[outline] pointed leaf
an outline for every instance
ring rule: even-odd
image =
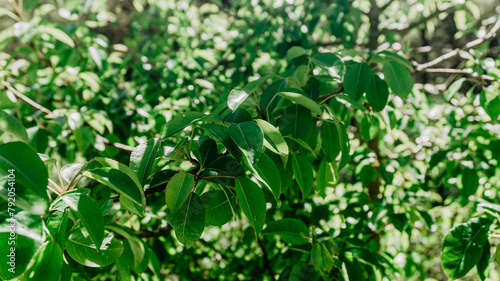
[[[405,99],[411,91],[414,83],[412,79],[411,74],[407,68],[396,62],[391,61],[384,63],[383,69],[384,77],[387,83],[393,92],[397,95],[403,99]]]
[[[234,142],[241,150],[246,157],[250,165],[255,164],[258,160],[262,151],[263,145],[263,138],[264,140],[262,129],[256,124],[252,122],[244,122],[237,124],[231,124],[229,127],[229,132],[231,137]]]
[[[305,198],[310,192],[312,187],[313,179],[313,168],[309,160],[303,156],[292,153],[292,166],[296,181],[300,188],[302,194],[302,198]]]
[[[182,113],[178,115],[173,119],[168,121],[165,126],[163,134],[161,139],[163,140],[166,138],[172,137],[183,130],[188,126],[195,122],[200,120],[206,117],[206,115],[202,113],[198,112],[185,112],[187,113]]]
[[[225,192],[222,190],[212,190],[202,194],[201,197],[206,206],[206,215],[205,220],[207,225],[221,226],[225,224],[231,220],[233,213],[232,206],[235,206],[236,201],[233,193],[229,191],[230,195],[229,201]]]
[[[242,155],[241,151],[232,139],[230,135],[228,127],[218,124],[204,124],[199,127],[207,132],[210,137],[218,141],[223,144],[236,160],[240,160]]]
[[[285,140],[278,129],[266,121],[261,119],[255,119],[256,123],[260,126],[264,134],[264,146],[270,150],[275,153],[283,156],[288,155],[289,151],[288,146]]]
[[[25,277],[29,278],[26,280],[48,281],[59,280],[60,275],[63,264],[63,253],[61,249],[57,243],[53,241],[49,241],[38,249],[33,257],[30,262],[25,273]]]
[[[290,100],[296,104],[300,105],[308,109],[313,113],[317,115],[322,115],[322,111],[319,105],[314,101],[308,97],[306,95],[303,91],[297,89],[291,88],[287,88],[289,89],[284,89],[279,91],[277,94],[281,96]]]
[[[281,184],[280,177],[278,177],[279,173],[278,169],[273,161],[266,154],[262,154],[258,162],[251,168],[255,171],[254,175],[270,190],[275,199],[277,203],[281,192]]]
[[[364,63],[356,63],[351,67],[347,70],[344,79],[343,84],[345,91],[351,99],[359,100],[370,84],[373,75],[369,65],[363,62]]]
[[[166,203],[169,209],[174,213],[178,211],[182,206],[188,198],[191,193],[194,189],[196,182],[193,174],[184,172],[181,172],[176,174],[171,178],[166,187],[165,193]]]
[[[451,230],[446,236],[441,251],[441,260],[443,269],[446,275],[451,279],[457,279],[464,276],[476,265],[477,265],[483,253],[483,247],[488,241],[489,226],[491,225],[492,221],[484,218],[473,218],[467,222],[459,225]]]
[[[293,245],[300,245],[308,243],[309,231],[306,225],[301,221],[296,219],[290,218],[286,218],[281,220],[270,223],[263,232],[264,235],[269,234],[276,234],[281,236],[284,241]]]
[[[244,177],[238,177],[236,180],[236,196],[241,208],[247,219],[255,230],[256,235],[260,232],[265,222],[266,214],[266,203],[264,195],[262,191],[258,186],[258,185],[249,179]]]
[[[116,262],[123,252],[124,248],[122,244],[119,240],[115,239],[112,233],[108,233],[104,239],[102,245],[97,249],[88,236],[87,237],[80,231],[76,231],[71,234],[66,243],[66,250],[71,257],[73,259],[80,264],[89,267],[103,267]]]
[[[321,54],[314,55],[311,59],[315,64],[324,69],[333,77],[337,79],[342,79],[344,74],[344,68],[345,68],[344,64],[342,60],[338,55],[331,53],[319,53]]]
[[[205,220],[206,212],[205,205],[200,197],[196,193],[192,193],[189,198],[179,211],[173,214],[168,211],[169,221],[175,232],[177,239],[188,248],[192,247],[202,234],[205,226]]]
[[[139,181],[142,186],[148,177],[152,169],[158,152],[160,148],[161,141],[158,137],[153,139],[150,139],[146,142],[136,147],[132,152],[130,158],[130,167],[132,171],[136,174]]]
[[[17,139],[22,141],[28,143],[28,136],[26,130],[19,120],[11,115],[2,110],[0,110],[0,131],[3,131],[8,134],[13,136]]]
[[[367,99],[373,110],[377,112],[383,110],[387,104],[389,96],[388,84],[377,75],[373,75],[373,78],[366,92]]]

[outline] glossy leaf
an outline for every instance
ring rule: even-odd
[[[292,153],[292,162],[293,172],[295,176],[296,181],[300,188],[301,192],[303,198],[307,197],[311,190],[313,182],[313,168],[310,162],[303,156]]]
[[[48,175],[46,167],[36,152],[24,142],[11,142],[0,145],[0,170],[4,172],[7,176],[9,170],[15,170],[14,175],[15,173],[16,184],[19,189],[24,188],[30,189],[32,192],[37,194],[41,199],[46,200],[48,199],[47,193]]]
[[[179,172],[172,177],[168,183],[166,187],[165,192],[166,203],[169,209],[174,213],[178,211],[186,201],[191,193],[194,189],[196,182],[193,174],[184,172]]]
[[[19,120],[11,115],[2,110],[0,110],[0,131],[2,131],[14,137],[19,140],[27,143],[28,141],[28,136],[26,130]]]
[[[170,213],[168,220],[175,232],[177,239],[188,248],[192,247],[201,236],[203,232],[205,225],[206,208],[201,198],[196,193],[192,193],[180,210],[173,214]]]
[[[317,115],[321,115],[322,111],[319,105],[314,101],[308,97],[306,95],[303,91],[291,88],[287,88],[289,89],[284,89],[279,91],[277,94],[291,101],[308,109],[313,113]]]
[[[307,51],[303,48],[298,46],[294,46],[289,49],[288,48],[287,55],[287,59],[290,61],[296,58],[307,54]]]
[[[331,53],[321,53],[313,56],[311,59],[315,64],[324,69],[333,77],[338,79],[342,79],[344,74],[345,68],[344,64],[341,59],[340,57],[335,54]]]
[[[385,63],[383,67],[383,71],[385,80],[391,89],[395,94],[403,99],[405,99],[411,91],[413,87],[413,80],[411,74],[407,68],[396,62],[391,61]]]
[[[161,141],[158,137],[153,139],[150,139],[146,142],[136,147],[132,152],[130,158],[130,169],[136,174],[139,181],[142,186],[148,177],[154,164],[156,156],[160,148]]]
[[[205,204],[206,208],[206,214],[205,221],[207,225],[221,226],[225,224],[231,220],[234,211],[232,207],[236,205],[236,202],[234,194],[230,192],[227,194],[222,190],[212,190],[202,194],[201,198]]]
[[[378,112],[383,110],[387,104],[389,96],[388,84],[377,75],[373,75],[373,79],[372,79],[370,84],[366,91],[367,100],[374,111]]]
[[[269,149],[275,153],[283,156],[288,155],[289,151],[288,145],[278,129],[266,121],[261,119],[255,119],[255,121],[261,128],[264,134],[264,146]]]
[[[351,67],[347,69],[343,82],[343,84],[345,91],[351,99],[359,100],[361,97],[367,90],[372,80],[372,72],[369,65],[363,62],[361,63],[356,63]]]
[[[206,115],[202,113],[196,112],[185,112],[187,113],[182,113],[178,115],[173,119],[167,122],[165,126],[164,131],[162,137],[162,139],[169,138],[175,135],[183,130],[188,126],[197,121],[201,120],[206,117]]]
[[[75,192],[71,193],[67,193],[58,198],[63,201],[76,215],[80,220],[83,225],[87,231],[89,235],[90,239],[95,245],[98,250],[101,246],[103,241],[104,233],[104,223],[103,216],[98,205],[94,201],[88,197],[82,194]]]
[[[252,122],[245,122],[237,124],[231,124],[229,127],[229,132],[231,137],[234,142],[241,150],[246,157],[250,165],[255,164],[258,160],[262,151],[264,138],[262,130],[258,125]]]
[[[256,235],[260,232],[264,224],[266,216],[266,203],[264,195],[261,189],[254,182],[247,178],[243,177],[238,177],[236,180],[236,197],[245,216],[252,226],[255,231]]]
[[[89,237],[84,235],[81,231],[76,231],[70,235],[66,244],[66,250],[71,258],[82,265],[90,267],[103,267],[113,263],[120,257],[124,250],[122,243],[118,240],[109,232],[104,238],[102,244],[98,249],[94,244]]]
[[[26,280],[49,281],[58,280],[60,275],[63,264],[63,253],[61,249],[57,243],[53,241],[49,241],[40,247],[36,252],[30,263],[27,268],[24,274]]]
[[[280,235],[283,240],[287,243],[294,245],[300,245],[305,244],[309,242],[309,231],[306,225],[301,221],[296,219],[290,218],[286,218],[275,222],[269,223],[263,232],[263,234],[273,234]]]
[[[342,149],[343,136],[341,132],[341,126],[336,123],[325,121],[322,123],[320,135],[321,134],[322,145],[325,153],[326,160],[330,162],[335,160],[340,153]]]
[[[484,218],[473,218],[467,222],[459,225],[452,229],[446,236],[444,240],[441,252],[441,260],[444,272],[449,278],[454,279],[460,278],[466,275],[473,267],[477,265],[483,253],[483,247],[488,241],[489,226],[493,223],[489,220]]]
[[[209,136],[223,144],[226,148],[237,160],[241,159],[242,154],[240,150],[231,137],[228,127],[222,125],[216,124],[204,124],[199,127],[207,132]]]
[[[278,169],[273,161],[266,154],[262,154],[259,160],[252,168],[255,172],[254,174],[269,190],[273,195],[277,203],[279,201],[279,197],[281,193],[281,186],[280,177],[277,176],[279,173]]]

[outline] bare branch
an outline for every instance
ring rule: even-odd
[[[488,75],[482,75],[480,76],[474,73],[475,72],[471,69],[460,69],[440,68],[428,68],[423,70],[419,72],[423,72],[426,73],[447,74],[468,74],[474,77],[480,78],[484,80],[493,81],[499,81],[500,83],[500,80]]]
[[[416,68],[416,72],[422,72],[424,69],[429,68],[442,62],[457,56],[461,50],[466,51],[479,46],[484,43],[491,40],[496,37],[498,32],[500,29],[500,20],[497,21],[490,31],[483,38],[479,38],[468,43],[460,49],[455,49],[447,53],[442,55],[431,61],[423,64],[419,64],[415,62],[414,64]]]
[[[47,115],[54,113],[50,110],[37,103],[23,94],[21,93],[13,87],[8,82],[2,81],[1,84],[11,92],[18,98],[33,108],[40,111],[46,115]],[[116,148],[121,150],[128,151],[130,152],[134,150],[134,147],[123,144],[118,143],[114,143],[110,141],[102,136],[96,133],[96,137],[102,141],[105,145]]]
[[[445,12],[450,12],[456,9],[456,7],[453,3],[449,2],[445,3],[444,2],[441,6],[437,8],[437,10],[427,16],[407,25],[402,25],[404,26],[399,25],[395,27],[391,28],[386,28],[380,31],[381,34],[386,34],[392,32],[394,32],[402,34],[402,35],[423,24]]]
[[[42,106],[26,96],[11,86],[9,82],[2,81],[2,85],[8,89],[11,92],[18,98],[33,108],[42,112],[46,115],[50,114],[53,112],[48,109]]]

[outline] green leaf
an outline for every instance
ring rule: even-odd
[[[182,113],[178,115],[173,119],[172,119],[166,123],[162,136],[162,140],[173,136],[185,129],[188,126],[197,121],[201,120],[207,116],[203,113],[197,112],[185,112],[187,113]]]
[[[222,190],[211,190],[206,192],[201,195],[201,198],[205,204],[206,208],[206,214],[205,221],[207,225],[220,226],[225,224],[230,221],[233,215],[233,208],[236,204],[235,195],[231,192],[229,192],[229,201],[226,193]]]
[[[461,187],[459,190],[461,195],[467,198],[471,195],[477,194],[476,193],[479,187],[479,178],[478,171],[474,169],[466,168],[462,169],[460,176],[461,178]]]
[[[397,95],[403,99],[405,99],[411,91],[414,83],[412,79],[411,74],[407,68],[396,62],[391,61],[385,63],[383,67],[383,71],[384,77],[387,83],[393,92]]]
[[[321,53],[313,56],[311,59],[316,65],[326,70],[333,77],[340,80],[343,78],[345,66],[342,60],[338,55],[331,53]]]
[[[63,253],[61,249],[58,244],[53,241],[49,241],[38,249],[33,257],[30,262],[24,274],[26,280],[47,281],[59,280],[59,278],[63,264]]]
[[[249,164],[251,165],[255,164],[258,160],[262,151],[264,138],[262,130],[258,125],[252,122],[243,122],[238,124],[231,124],[229,127],[229,133],[231,137],[234,142],[241,150],[245,156]]]
[[[268,224],[266,228],[263,232],[264,235],[280,235],[283,240],[287,243],[294,245],[300,245],[304,244],[309,243],[309,231],[306,225],[301,221],[296,219],[290,218],[286,218],[281,220],[273,222]]]
[[[90,236],[91,241],[95,244],[97,248],[101,247],[103,241],[104,231],[104,221],[103,216],[98,205],[94,201],[88,197],[80,193],[76,192],[69,192],[71,193],[66,193],[59,197],[58,200],[62,200],[65,204],[65,206],[69,207],[76,215],[78,217]]]
[[[395,53],[394,53],[387,51],[383,51],[374,55],[373,59],[372,57],[372,62],[380,61],[383,62],[391,61],[399,64],[409,69],[409,70],[413,70],[413,67],[410,61],[409,61],[405,58]]]
[[[377,112],[383,110],[387,104],[389,96],[388,84],[377,75],[373,75],[373,79],[372,79],[370,84],[366,91],[366,96],[369,103],[373,110]]]
[[[28,136],[26,130],[19,120],[11,115],[2,110],[0,110],[0,131],[3,131],[8,134],[13,136],[17,139],[24,142],[28,143]]]
[[[312,187],[313,181],[313,168],[309,160],[303,156],[292,153],[292,166],[296,181],[299,186],[301,190],[302,198],[306,198],[310,192]]]
[[[327,274],[332,270],[334,263],[333,256],[324,243],[317,243],[313,245],[311,252],[311,260],[316,269],[323,274]]]
[[[240,90],[234,89],[229,93],[227,103],[229,108],[234,112],[246,99],[250,94],[243,90]]]
[[[201,236],[203,232],[205,225],[206,208],[201,198],[195,193],[191,193],[190,197],[178,212],[171,214],[170,211],[167,213],[169,217],[168,220],[175,232],[177,239],[188,248],[192,247]]]
[[[264,146],[270,150],[274,153],[285,156],[288,155],[289,151],[288,145],[278,129],[266,121],[261,119],[255,119],[255,121],[261,128],[264,134]]]
[[[60,172],[62,179],[68,183],[68,185],[75,180],[79,173],[86,165],[87,164],[75,163],[71,163],[73,164],[68,164],[64,166],[61,168]]]
[[[316,180],[316,189],[321,197],[324,198],[326,197],[326,188],[331,184],[332,184],[336,183],[338,179],[338,175],[336,170],[336,166],[337,166],[336,162],[327,162],[326,159],[323,159],[320,164],[317,175]]]
[[[39,26],[38,28],[38,32],[43,33],[49,34],[50,35],[56,39],[73,48],[75,47],[75,44],[71,38],[71,37],[66,34],[66,33],[59,29],[51,26]]]
[[[467,222],[454,227],[445,237],[441,251],[441,260],[443,269],[446,275],[451,279],[457,279],[466,275],[473,267],[477,265],[483,253],[483,247],[488,241],[489,226],[493,223],[489,220],[484,218],[473,218]]]
[[[130,229],[121,226],[116,224],[108,224],[106,228],[123,237],[127,241],[131,251],[133,254],[133,259],[132,268],[135,272],[139,273],[145,270],[148,262],[148,250],[149,248],[145,242],[134,234]]]
[[[380,123],[379,119],[375,116],[374,115],[370,116],[369,115],[365,115],[360,125],[360,130],[362,138],[366,141],[369,141],[375,138],[378,133],[379,133],[380,129]]]
[[[304,107],[299,105],[293,105],[284,109],[279,122],[279,129],[283,136],[291,135],[295,139],[301,139],[307,141],[311,135],[315,124],[310,111]]]
[[[16,187],[19,189],[25,188],[29,189],[38,195],[42,199],[47,202],[48,198],[47,192],[48,178],[47,170],[43,162],[35,151],[30,146],[23,142],[11,142],[0,145],[0,170],[4,172],[5,175],[10,174],[9,170],[14,170],[14,173],[16,181]]]
[[[287,60],[290,61],[298,57],[300,57],[304,55],[307,55],[307,51],[303,48],[299,46],[294,46],[287,50]]]
[[[242,155],[241,151],[232,139],[229,131],[228,127],[218,124],[204,124],[199,127],[207,132],[210,137],[222,143],[233,156],[236,160],[240,160]]]
[[[325,152],[326,159],[330,162],[335,160],[340,153],[342,149],[343,136],[341,132],[342,128],[339,124],[331,122],[325,120],[322,124],[320,133],[322,142],[322,145]]]
[[[254,174],[258,180],[262,182],[271,192],[278,203],[279,197],[281,193],[281,184],[280,177],[278,177],[279,173],[278,169],[273,161],[266,154],[262,154],[259,160],[255,165],[251,167],[254,171]]]
[[[266,88],[263,91],[260,97],[259,104],[259,108],[262,114],[266,116],[270,116],[270,113],[274,110],[281,98],[277,94],[280,90],[286,88],[288,84],[288,78],[283,80],[278,80],[274,82]]]
[[[66,243],[66,250],[72,259],[82,265],[90,267],[104,267],[117,261],[122,254],[124,249],[123,245],[119,240],[115,239],[112,233],[108,233],[104,239],[102,244],[98,249],[92,242],[89,237],[84,235],[81,231],[76,231],[71,234]]]
[[[60,245],[62,249],[64,249],[64,245],[66,241],[66,229],[68,221],[69,213],[68,209],[63,209],[65,210],[55,212],[50,215],[46,223],[46,226],[50,233],[53,238]]]
[[[335,98],[346,101],[355,107],[363,112],[368,113],[368,111],[366,107],[360,102],[353,99],[346,95],[340,94],[336,95],[335,94]]]
[[[158,138],[153,138],[142,144],[136,147],[132,152],[130,158],[130,163],[129,165],[132,171],[136,174],[139,181],[141,185],[144,185],[153,167],[155,160],[157,154],[160,148],[161,140]]]
[[[199,150],[193,151],[194,155],[199,162],[201,166],[201,167],[205,167],[210,164],[216,159],[218,155],[218,151],[216,142],[214,140],[210,139],[206,139],[206,140],[202,142],[198,149]]]
[[[134,202],[138,204],[144,204],[145,199],[142,187],[126,174],[123,172],[117,169],[109,167],[105,167],[101,168],[97,168],[86,171],[82,174],[85,176],[93,179],[109,187],[121,195],[126,197]]]
[[[196,182],[193,174],[184,172],[181,172],[176,174],[171,178],[166,187],[165,193],[166,203],[169,209],[174,213],[178,211],[183,205],[186,201],[191,193],[194,189]]]
[[[351,67],[347,69],[344,79],[343,84],[345,91],[351,99],[359,100],[365,92],[370,84],[372,80],[372,72],[369,65],[363,62],[364,63],[356,63]]]
[[[291,88],[287,88],[289,89],[284,89],[279,91],[277,94],[281,96],[290,100],[296,104],[300,105],[308,109],[313,113],[317,115],[322,115],[322,111],[319,105],[314,101],[308,97],[306,95],[302,90]]]
[[[249,179],[244,177],[238,177],[236,180],[236,197],[238,201],[243,212],[255,231],[256,236],[260,232],[265,222],[266,214],[266,203],[264,195],[262,191],[255,182]]]
[[[486,276],[486,271],[489,265],[491,253],[491,246],[488,240],[484,245],[483,248],[483,253],[480,259],[477,264],[477,271],[479,276],[482,281],[484,281],[487,279]]]
[[[460,89],[462,85],[465,80],[465,78],[462,78],[458,79],[450,85],[446,91],[445,97],[445,101],[448,102],[451,100]]]

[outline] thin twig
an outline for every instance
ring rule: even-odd
[[[450,2],[446,3],[443,3],[439,8],[438,6],[437,10],[425,17],[423,17],[416,21],[405,26],[400,25],[394,28],[386,28],[380,31],[380,34],[385,34],[389,33],[394,32],[401,34],[404,34],[436,17],[445,12],[449,12],[456,9],[456,6]]]
[[[2,85],[8,89],[11,92],[18,98],[33,108],[40,111],[46,115],[53,114],[51,113],[53,112],[48,109],[37,103],[20,92],[11,86],[9,82],[1,81]],[[130,152],[134,150],[134,147],[123,144],[118,143],[114,143],[112,142],[100,135],[96,134],[97,139],[101,140],[105,145],[116,148],[121,150],[128,151]]]
[[[432,67],[442,62],[457,56],[461,50],[466,51],[479,46],[484,43],[496,37],[497,33],[500,29],[500,19],[495,24],[487,34],[483,38],[479,38],[468,43],[464,47],[455,49],[449,52],[444,54],[429,62],[423,64],[419,64],[414,62],[416,68],[415,72],[421,72],[425,69]]]

